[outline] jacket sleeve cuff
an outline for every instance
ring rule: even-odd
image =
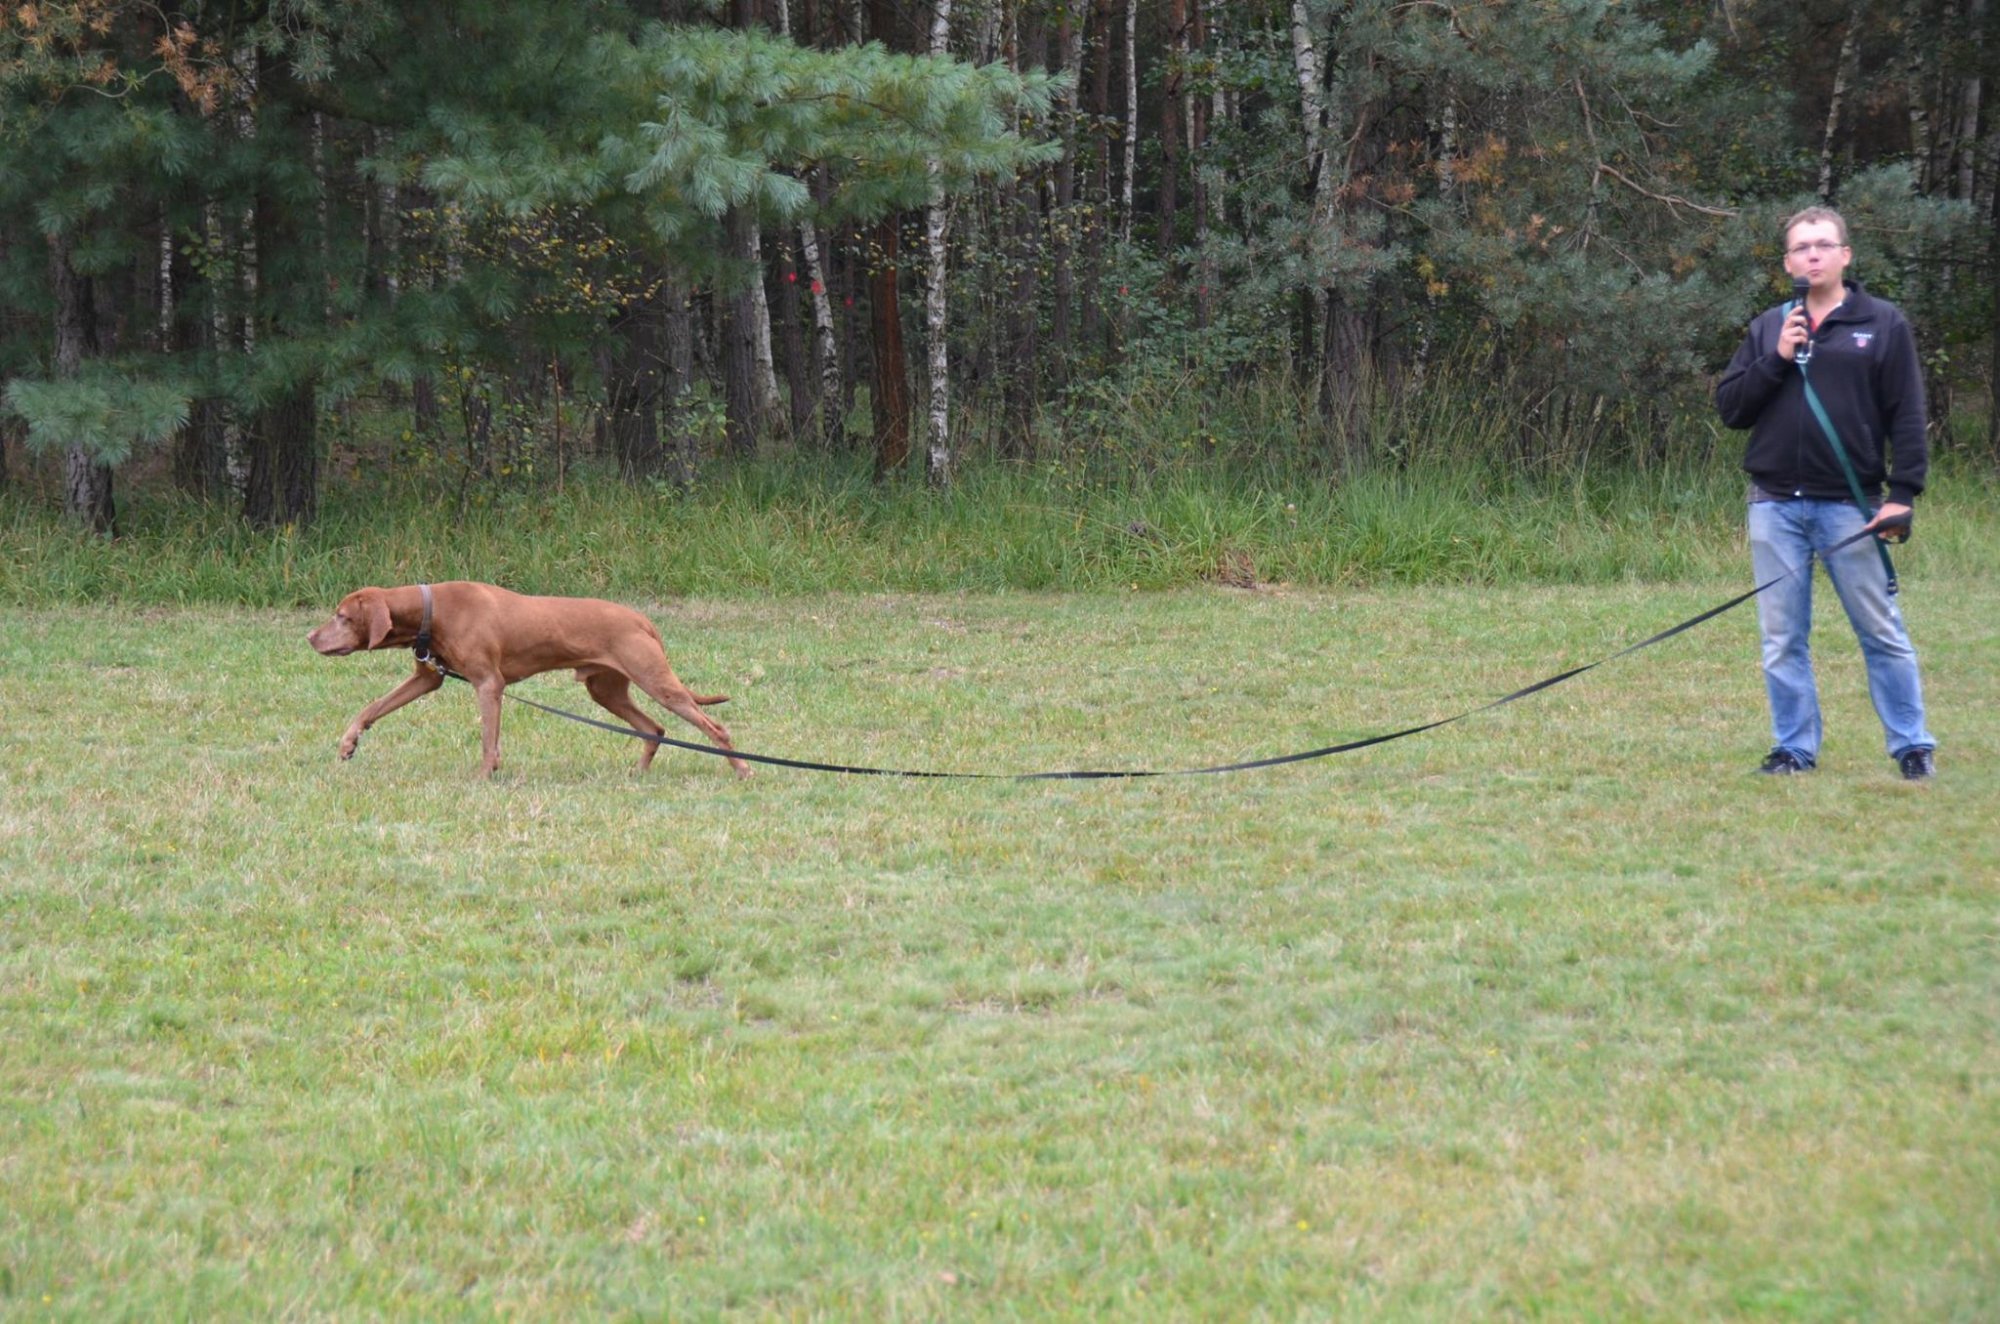
[[[1888,501],[1895,503],[1914,507],[1919,490],[1902,484],[1891,482],[1888,486]]]

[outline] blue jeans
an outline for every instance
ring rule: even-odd
[[[1823,550],[1858,532],[1866,522],[1858,507],[1848,502],[1796,498],[1750,503],[1748,524],[1755,578],[1760,584],[1797,571],[1757,596],[1763,665],[1772,718],[1774,749],[1789,751],[1809,767],[1817,762],[1822,728],[1809,644],[1812,615],[1812,559],[1819,556],[1861,644],[1873,705],[1884,727],[1888,753],[1894,758],[1914,749],[1936,747],[1927,729],[1916,656],[1872,540],[1866,538],[1828,557]]]

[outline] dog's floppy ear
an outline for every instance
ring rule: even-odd
[[[393,626],[386,593],[378,589],[364,590],[363,602],[358,604],[367,621],[367,648],[371,650],[381,647]]]

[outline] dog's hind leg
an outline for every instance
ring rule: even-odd
[[[657,736],[664,735],[664,728],[630,698],[629,680],[622,674],[608,670],[579,670],[577,674],[593,700],[601,707],[623,720],[635,730]],[[640,773],[648,769],[660,747],[656,741],[644,740],[639,765]]]
[[[662,657],[659,661],[636,671],[632,678],[648,695],[702,733],[714,747],[733,751],[734,747],[726,727],[703,712],[700,701],[679,679]],[[740,778],[751,776],[751,770],[746,761],[730,757],[729,761]]]

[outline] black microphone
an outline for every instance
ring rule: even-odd
[[[1807,278],[1795,276],[1792,282],[1793,297],[1798,308],[1803,310],[1810,290],[1810,282]],[[1808,339],[1795,353],[1794,362],[1801,365],[1805,364],[1811,356],[1812,350],[1809,319],[1808,324]]]

